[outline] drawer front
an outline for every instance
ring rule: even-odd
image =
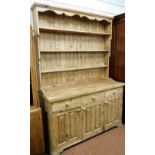
[[[97,103],[104,99],[104,92],[99,92],[101,93],[90,94],[92,95],[82,96],[81,99],[81,105],[87,105],[85,104],[95,103],[96,102]]]
[[[105,97],[110,97],[114,95],[115,93],[116,95],[116,90],[114,89],[110,90],[105,91]]]
[[[80,98],[76,98],[74,99],[70,99],[59,102],[57,102],[53,103],[52,108],[52,112],[63,111],[75,108],[80,106]]]
[[[117,88],[117,94],[123,94],[123,87],[119,88]]]
[[[123,88],[121,87],[122,88],[118,88],[105,91],[105,97],[109,97],[120,94],[123,92]]]

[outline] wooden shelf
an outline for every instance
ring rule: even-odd
[[[67,30],[65,30],[61,29],[61,30],[53,28],[43,27],[39,27],[39,31],[42,32],[52,32],[63,33],[78,34],[93,35],[106,36],[110,36],[110,33],[103,33],[95,32],[81,31]]]
[[[54,69],[42,70],[41,73],[46,73],[59,72],[69,71],[82,70],[93,69],[100,68],[109,67],[106,65],[101,65],[99,66],[84,67],[80,68],[74,67],[75,68],[71,67],[73,68],[68,68]]]
[[[79,50],[75,51],[76,50],[72,51],[58,51],[44,50],[45,51],[41,50],[40,53],[53,53],[59,52],[62,53],[60,52],[65,53],[69,52],[67,53],[75,52],[79,52],[83,53],[88,52],[101,52],[106,53],[110,51],[108,50],[104,50],[98,51],[100,50],[94,51],[90,50],[80,51],[82,50],[78,51]]]

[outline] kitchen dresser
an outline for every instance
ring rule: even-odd
[[[33,17],[33,27],[36,45],[37,69],[38,85],[43,97],[44,103],[48,118],[48,125],[50,145],[50,153],[53,155],[57,155],[63,151],[64,149],[87,139],[111,128],[121,124],[122,108],[123,83],[117,82],[109,78],[109,63],[111,42],[112,26],[112,19],[104,16],[62,8],[58,8],[50,6],[38,4],[34,4],[31,9]]]

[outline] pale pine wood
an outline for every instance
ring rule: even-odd
[[[103,64],[96,66],[92,66],[88,67],[90,66],[86,67],[88,66],[80,68],[74,68],[76,67],[72,68],[74,67],[70,68],[64,68],[66,69],[63,68],[58,69],[60,68],[57,69],[50,69],[42,70],[41,73],[47,73],[60,72],[73,71],[80,70],[84,70],[93,69],[107,67],[106,65],[101,65]]]
[[[101,22],[96,21],[96,22],[89,20],[86,18],[81,19],[75,16],[73,17],[69,17],[62,15],[63,16],[58,16],[53,13],[48,13],[44,12],[46,13],[40,13],[39,16],[39,28],[42,28],[40,29],[50,31],[54,30],[58,31],[62,31],[64,30],[74,32],[75,30],[75,33],[81,32],[81,33],[84,32],[92,34],[95,33],[99,35],[103,35],[101,34],[105,32],[109,32],[112,30],[107,27],[111,24],[111,22],[107,23]],[[107,34],[109,33],[104,33]],[[76,28],[75,26],[76,24]]]
[[[78,34],[72,34],[66,33],[64,38],[64,34],[63,33],[51,32],[52,33],[46,32],[41,32],[40,35],[40,47],[39,47],[41,51],[83,51],[87,50],[87,48],[91,49],[93,51],[104,51],[109,50],[109,48],[108,44],[106,44],[105,40],[110,37],[108,37],[96,36],[92,35]],[[53,42],[52,43],[50,38],[53,38]],[[87,42],[88,44],[88,45],[84,43]],[[105,41],[105,45],[104,43]],[[54,45],[55,43],[55,47]],[[64,45],[65,43],[65,47]],[[89,48],[88,46],[89,44]],[[62,39],[63,38],[65,39]]]
[[[54,146],[55,150],[59,151],[59,149],[62,150],[67,147],[89,138],[104,131],[116,126],[120,125],[121,121],[121,116],[120,118],[121,113],[120,110],[122,105],[121,101],[118,100],[122,100],[123,87],[122,89],[122,87],[118,87],[118,88],[107,90],[93,94],[81,96],[81,97],[74,98],[59,102],[53,102],[53,104],[49,104],[51,108],[48,108],[48,110],[53,109],[52,120],[54,120],[49,122],[53,128],[53,132],[51,134],[55,136],[57,136],[53,139],[54,143]],[[70,125],[71,122],[74,125]]]
[[[96,53],[94,52],[98,53],[96,52],[102,53],[100,52],[105,53],[109,52],[109,50],[100,50],[102,51],[97,50],[93,50],[93,52],[91,49],[87,49],[84,51],[76,51],[78,50],[74,51],[76,50],[69,51],[65,51],[63,50],[59,51],[45,50],[39,52],[42,53],[52,53],[50,52],[55,53],[55,52],[60,53],[68,53],[72,52],[77,53],[82,52],[83,53],[87,52],[87,53],[91,52]]]
[[[54,32],[61,33],[70,34],[68,33],[73,34],[82,34],[89,35],[93,35],[98,36],[96,35],[103,36],[108,36],[111,34],[109,33],[105,33],[101,32],[103,33],[96,32],[92,32],[82,31],[72,30],[58,29],[46,27],[39,27],[40,32]]]
[[[36,16],[36,19],[34,15],[34,21],[38,24],[34,24],[36,30],[35,33],[37,40],[36,44],[38,48],[38,58],[39,62],[38,65],[39,85],[42,92],[45,106],[48,116],[49,135],[50,143],[50,151],[52,155],[62,152],[64,149],[96,135],[113,127],[120,125],[121,121],[123,83],[117,82],[109,78],[109,62],[111,43],[111,37],[112,29],[111,31],[112,20],[107,18],[95,15],[76,12],[72,10],[66,10],[59,8],[48,7],[41,5],[35,5],[31,8]],[[38,11],[36,15],[36,10]]]
[[[46,89],[43,89],[43,93],[46,94],[46,98],[47,98],[49,102],[54,102],[71,98],[76,97],[83,95],[86,95],[103,91],[116,88],[117,87],[121,87],[124,85],[121,83],[117,82],[117,85],[115,81],[109,79],[107,80],[103,80],[97,81],[99,80],[90,81],[86,81],[82,83],[81,82],[77,84],[70,85],[69,89],[68,90],[68,86],[65,86],[60,88],[54,89],[50,87],[46,87]],[[104,93],[106,93],[106,97],[109,92],[110,91],[108,91]],[[118,88],[117,92],[119,90]]]

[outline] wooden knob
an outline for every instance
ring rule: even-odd
[[[96,99],[93,95],[92,100],[96,100]]]
[[[107,99],[106,101],[105,99],[105,103],[108,103]]]
[[[85,111],[87,109],[85,107],[81,107],[81,109]]]
[[[76,110],[79,112],[81,112],[81,109]]]
[[[66,107],[70,106],[69,105],[69,103],[66,103]]]

